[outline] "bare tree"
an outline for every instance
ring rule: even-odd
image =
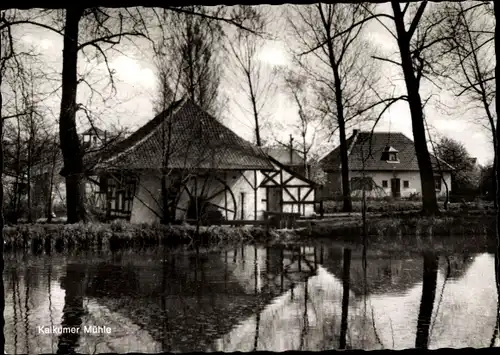
[[[247,111],[253,116],[255,137],[255,141],[258,146],[262,146],[261,131],[264,118],[262,112],[272,94],[274,86],[273,81],[276,72],[267,73],[259,60],[257,56],[264,45],[266,38],[259,35],[265,31],[269,21],[263,9],[254,6],[238,5],[239,16],[246,19],[249,23],[248,26],[258,34],[237,28],[234,35],[227,38],[227,50],[233,59],[233,72],[235,81],[246,95],[251,109]]]
[[[200,6],[187,6],[183,8],[186,12],[178,12],[163,9],[162,14],[169,37],[169,44],[163,47],[163,60],[167,61],[171,67],[181,68],[180,85],[180,94],[188,96],[198,105],[211,114],[217,115],[222,109],[220,102],[220,93],[219,89],[222,70],[218,56],[222,41],[223,31],[220,23],[209,18],[210,15],[217,15],[218,11]],[[199,14],[199,16],[192,15],[194,13]]]
[[[428,2],[424,1],[418,4],[413,14],[410,14],[410,2],[402,9],[398,1],[392,1],[393,16],[386,15],[392,19],[396,29],[395,33],[390,32],[397,41],[401,62],[389,61],[400,66],[403,72],[407,93],[407,98],[411,113],[413,134],[422,187],[423,206],[422,213],[427,214],[434,214],[439,212],[435,190],[434,175],[430,155],[428,150],[426,132],[424,122],[424,102],[421,97],[420,90],[422,77],[431,81],[430,75],[435,73],[435,62],[438,57],[434,51],[438,43],[447,39],[440,30],[440,24],[446,21],[447,13],[436,9],[424,17],[424,13]],[[409,15],[410,19],[409,28],[407,29],[406,19]]]
[[[161,196],[160,201],[161,212],[160,221],[164,224],[168,224],[172,222],[175,217],[175,209],[174,202],[176,199],[177,192],[172,190],[173,184],[168,179],[172,172],[169,168],[170,164],[170,159],[175,148],[174,138],[172,136],[172,129],[173,125],[172,118],[172,107],[179,98],[180,82],[183,75],[183,60],[177,61],[172,58],[176,53],[168,49],[174,40],[168,37],[168,34],[163,31],[159,42],[155,49],[155,61],[157,72],[158,90],[158,94],[154,99],[155,114],[160,115],[167,115],[161,125],[162,130],[161,139],[162,166],[161,173]],[[167,22],[169,14],[167,10],[163,10],[161,14],[162,18]]]
[[[321,113],[313,109],[313,105],[309,102],[306,88],[311,84],[307,80],[307,76],[299,75],[290,71],[285,74],[284,80],[285,85],[298,109],[299,122],[296,126],[299,132],[302,141],[299,144],[299,150],[303,158],[304,170],[304,174],[308,179],[310,176],[310,172],[308,171],[309,153],[313,147],[316,136],[319,126],[323,124],[324,117],[321,117]]]
[[[362,26],[352,26],[357,23],[362,23],[370,16],[363,4],[318,4],[314,5],[297,7],[292,15],[290,15],[288,21],[298,42],[297,54],[302,53],[297,58],[298,63],[311,77],[315,82],[317,94],[320,100],[318,107],[331,118],[329,128],[332,133],[338,130],[340,139],[341,173],[343,204],[343,211],[348,212],[352,211],[351,193],[349,183],[348,150],[346,132],[347,124],[353,124],[362,119],[365,112],[374,107],[372,103],[373,93],[368,88],[373,86],[376,81],[375,72],[367,60],[366,53],[370,51],[367,43],[360,40]],[[304,61],[306,54],[310,57],[308,62]]]
[[[375,58],[397,65],[402,69],[407,93],[404,98],[408,101],[412,120],[412,127],[422,186],[423,206],[422,213],[431,215],[439,212],[434,183],[434,176],[429,152],[427,146],[426,133],[424,123],[424,103],[429,100],[422,100],[420,91],[422,79],[426,79],[433,84],[432,77],[436,75],[437,68],[436,64],[446,54],[436,50],[439,44],[451,39],[443,30],[443,25],[449,17],[448,13],[440,8],[441,4],[433,3],[434,11],[424,11],[430,6],[427,1],[416,3],[406,3],[402,9],[398,1],[391,1],[392,15],[383,13],[375,14],[370,10],[370,15],[352,23],[350,27],[335,36],[339,37],[343,34],[361,26],[370,20],[377,19],[388,31],[397,42],[401,61],[393,60],[389,58]],[[316,51],[323,46],[328,43],[328,39],[322,41],[316,46],[311,48],[309,52]],[[394,33],[381,19],[390,19],[396,29]]]
[[[487,2],[466,4],[460,3],[448,3],[446,9],[451,15],[447,30],[451,39],[442,44],[449,50],[447,58],[449,62],[445,76],[451,84],[452,89],[457,97],[461,98],[461,104],[467,103],[469,109],[481,112],[477,122],[490,131],[495,155],[497,150],[496,125],[493,105],[496,93],[495,82],[495,71],[494,34],[494,19],[491,9],[492,4]],[[495,208],[497,202],[495,198]]]

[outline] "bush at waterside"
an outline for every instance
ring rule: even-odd
[[[3,231],[4,241],[4,250],[29,250],[37,252],[44,251],[85,250],[116,249],[127,247],[141,248],[155,246],[167,246],[172,247],[196,245],[214,245],[224,243],[240,242],[256,240],[264,241],[269,234],[265,228],[254,228],[242,227],[238,228],[222,226],[200,227],[197,235],[196,226],[186,225],[163,225],[131,224],[126,222],[116,221],[111,223],[63,224],[48,224],[18,225],[5,227]]]

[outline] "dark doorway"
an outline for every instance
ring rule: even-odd
[[[245,192],[241,192],[241,220],[244,220],[245,218]]]
[[[281,188],[277,187],[268,187],[267,190],[267,211],[274,212],[282,212],[281,209],[281,201],[282,197]]]
[[[392,180],[391,178],[391,192],[393,197],[396,198],[400,198],[401,196],[401,180],[397,178],[393,178]]]
[[[191,220],[196,220],[200,218],[206,214],[206,212],[208,205],[206,200],[202,197],[197,197],[199,198],[192,198],[189,205],[187,213],[187,218]]]

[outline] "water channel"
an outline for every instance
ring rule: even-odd
[[[5,288],[5,328],[6,352],[10,354],[70,352],[90,353],[113,352],[154,352],[288,350],[365,349],[443,348],[480,347],[500,346],[498,331],[498,297],[495,279],[494,255],[486,253],[439,256],[433,254],[405,256],[368,254],[365,264],[361,252],[330,245],[292,247],[243,245],[236,248],[214,252],[166,252],[157,250],[97,254],[51,255],[5,254],[4,284]]]

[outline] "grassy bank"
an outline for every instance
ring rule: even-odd
[[[421,251],[428,250],[453,252],[494,250],[496,246],[496,219],[494,215],[464,215],[452,214],[442,217],[430,217],[426,218],[400,214],[374,218],[370,218],[367,222],[367,245],[373,249],[399,251]],[[298,231],[299,235],[306,236],[315,240],[327,239],[359,246],[363,243],[363,228],[361,218],[341,221],[327,220],[310,223],[307,227]]]
[[[422,210],[422,201],[402,200],[396,200],[389,198],[383,199],[367,199],[367,211],[370,212],[389,213],[409,211]],[[473,202],[468,202],[464,203],[460,202],[450,202],[448,205],[448,210],[451,211],[476,210],[480,210],[493,212],[494,210],[493,203],[485,201],[477,201]],[[324,201],[324,213],[333,213],[342,212],[343,205],[343,201]],[[354,212],[361,212],[362,208],[362,201],[354,199],[352,202]],[[439,205],[440,209],[444,210],[444,202],[440,200]]]
[[[5,227],[3,232],[4,240],[4,251],[29,250],[36,253],[54,251],[58,252],[78,250],[114,250],[126,248],[145,248],[159,246],[165,246],[170,248],[189,247],[195,244],[205,246],[209,245],[213,246],[255,241],[260,242],[266,241],[270,236],[279,239],[280,231],[272,231],[268,234],[265,228],[232,228],[223,226],[201,227],[196,237],[196,227],[188,225],[175,225],[171,226],[155,225],[138,225],[120,222],[107,224],[101,223],[77,224],[46,224],[18,225]]]
[[[41,224],[9,226],[4,228],[4,251],[59,252],[113,250],[132,248],[139,249],[161,246],[171,249],[188,248],[196,245],[209,248],[226,247],[243,243],[297,244],[309,244],[322,241],[346,243],[354,247],[362,245],[363,239],[363,229],[360,217],[353,218],[349,217],[342,219],[338,218],[304,222],[297,230],[267,230],[262,227],[233,227],[221,226],[201,227],[196,237],[196,227],[188,225],[163,226],[159,225],[137,225],[121,222],[106,224],[99,223],[66,225],[62,224]],[[367,240],[369,248],[387,251],[418,251],[427,250],[460,252],[493,250],[496,246],[495,232],[496,222],[495,216],[490,214],[464,214],[450,213],[441,217],[425,218],[415,215],[401,213],[370,217],[367,222]]]

